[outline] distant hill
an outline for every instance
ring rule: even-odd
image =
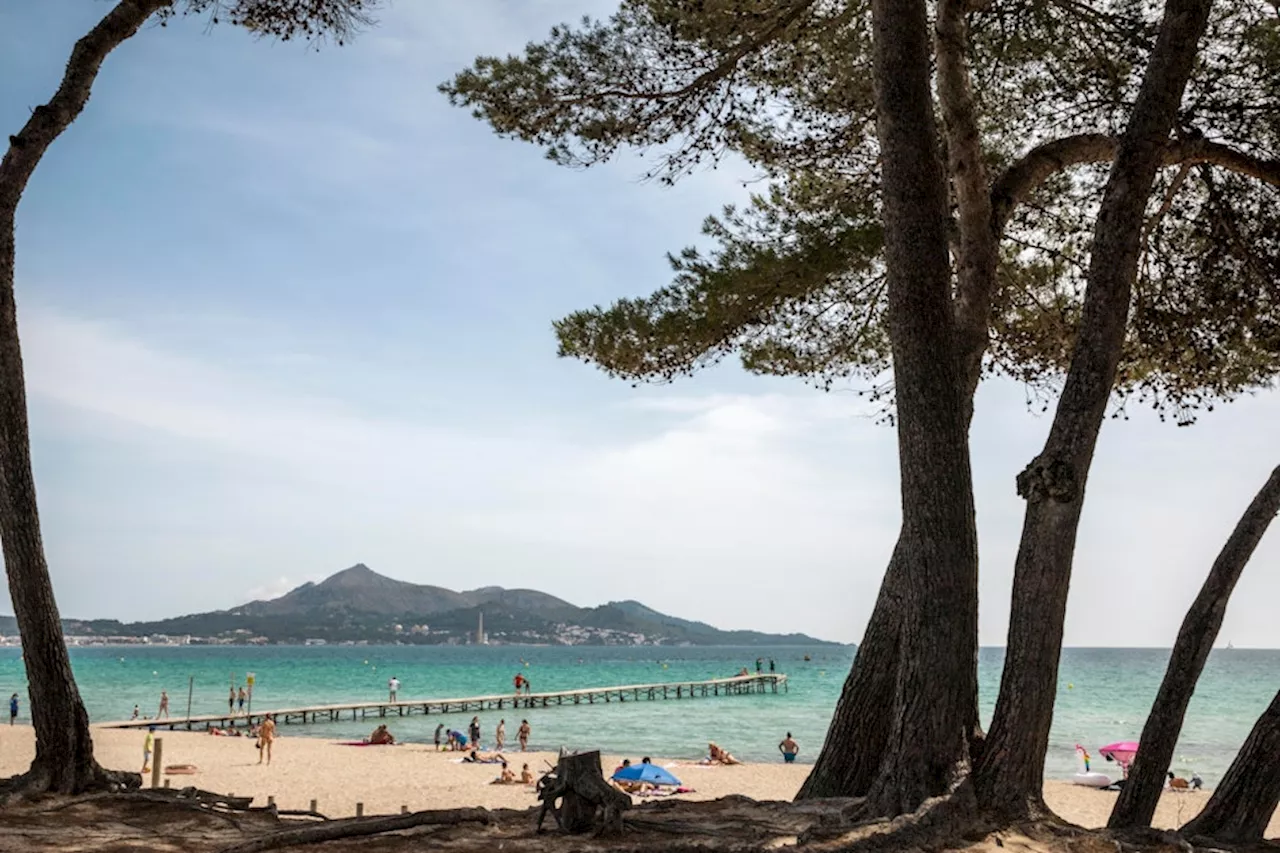
[[[275,599],[254,601],[227,610],[188,615],[152,622],[122,623],[115,620],[63,620],[64,634],[85,637],[191,637],[193,642],[218,643],[249,642],[300,643],[304,641],[435,644],[473,643],[481,613],[488,642],[496,644],[617,645],[744,645],[827,644],[804,634],[778,635],[752,631],[723,631],[707,624],[665,615],[635,601],[614,602],[585,609],[538,590],[487,587],[463,592],[391,579],[359,563],[318,583],[306,583]],[[0,617],[0,635],[17,633],[14,617]]]

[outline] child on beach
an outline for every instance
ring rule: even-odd
[[[434,734],[434,746],[437,752],[441,750],[442,742],[442,733],[444,728],[444,724],[438,724]]]
[[[150,772],[150,764],[153,749],[155,726],[149,726],[144,741],[144,760],[141,773],[144,774]]]

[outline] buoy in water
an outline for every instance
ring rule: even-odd
[[[1067,689],[1070,690],[1074,688],[1074,687],[1073,683],[1068,683],[1067,685]]]

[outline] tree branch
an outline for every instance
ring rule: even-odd
[[[46,104],[36,107],[22,129],[9,139],[10,145],[0,164],[0,207],[11,210],[15,207],[31,175],[50,144],[75,120],[89,100],[92,86],[103,62],[110,52],[133,35],[152,14],[172,4],[172,0],[122,0],[77,42],[69,59],[59,88]]]
[[[961,377],[971,409],[972,395],[980,379],[982,361],[988,345],[991,307],[998,265],[998,236],[991,228],[991,201],[966,54],[968,45],[966,14],[971,0],[939,0],[935,29],[935,45],[937,60],[937,89],[947,142],[948,170],[958,210],[959,242],[957,295],[953,306],[961,361]]]
[[[1037,146],[1005,170],[992,186],[991,193],[992,204],[991,227],[997,235],[1002,233],[1017,206],[1032,192],[1053,174],[1075,165],[1109,162],[1115,157],[1119,138],[1103,134],[1080,134],[1059,139]],[[1208,163],[1280,187],[1280,160],[1257,157],[1223,144],[1203,139],[1170,142],[1165,148],[1162,166]]]
[[[653,92],[643,92],[620,89],[605,89],[585,95],[558,101],[559,106],[572,106],[596,101],[606,98],[618,98],[632,100],[671,100],[678,99],[720,81],[730,75],[743,58],[765,46],[795,21],[814,4],[815,0],[800,0],[791,10],[782,15],[758,34],[748,37],[715,66],[702,73],[685,85],[673,90]]]

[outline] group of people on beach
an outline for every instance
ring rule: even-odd
[[[433,742],[436,750],[457,751],[466,751],[469,746],[473,750],[481,748],[482,731],[478,715],[474,716],[470,722],[466,733],[451,729],[446,731],[444,724],[439,724],[435,730]],[[522,721],[517,731],[517,739],[522,752],[527,751],[531,728],[527,719]],[[506,742],[505,719],[501,719],[495,731],[495,750],[500,753],[504,750]]]

